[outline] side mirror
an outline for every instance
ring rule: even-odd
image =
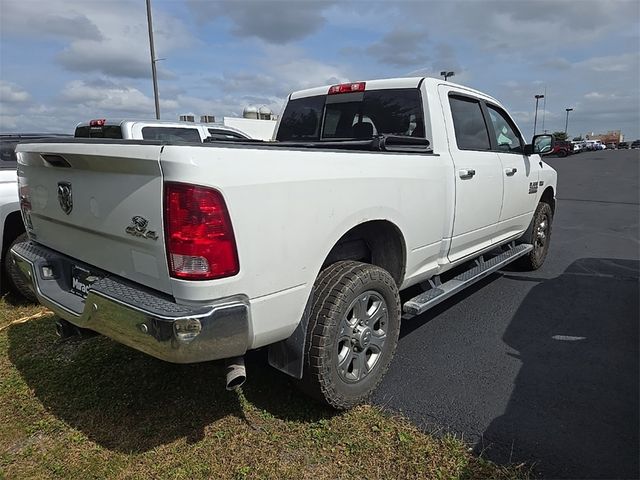
[[[541,134],[533,137],[531,144],[525,146],[525,152],[527,155],[538,154],[542,156],[547,155],[553,152],[554,146],[554,139],[553,135],[549,134]]]

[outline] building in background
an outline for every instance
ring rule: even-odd
[[[278,116],[274,114],[269,107],[250,105],[244,108],[242,117],[223,117],[222,125],[240,130],[251,138],[267,141],[273,140]],[[179,116],[180,121],[187,122],[195,122],[195,113],[187,113]],[[215,123],[215,116],[211,115],[200,115],[200,123]]]
[[[586,140],[599,140],[605,144],[613,143],[617,144],[624,140],[624,136],[619,129],[614,131],[609,131],[603,134],[596,134],[592,132],[586,135]]]

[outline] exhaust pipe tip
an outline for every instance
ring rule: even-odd
[[[226,388],[228,391],[232,391],[236,390],[244,384],[246,380],[246,370],[243,356],[230,359],[226,361]]]
[[[76,327],[69,322],[63,319],[58,319],[55,324],[55,329],[57,336],[61,339],[66,339],[78,335],[78,331]]]

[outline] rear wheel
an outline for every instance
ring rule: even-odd
[[[387,271],[377,266],[351,261],[341,261],[330,266],[321,272],[314,286],[314,298],[309,326],[303,378],[300,385],[305,392],[336,409],[347,409],[367,400],[385,374],[396,348],[400,326],[400,299],[395,281]]]
[[[569,153],[565,150],[559,150],[557,155],[560,157],[566,157],[568,154]]]
[[[534,214],[531,225],[525,234],[520,240],[521,243],[529,243],[533,245],[533,249],[525,256],[516,261],[516,266],[522,270],[536,270],[542,266],[546,258],[548,252],[551,233],[551,229],[553,217],[553,212],[549,204],[541,201],[538,205]]]
[[[5,254],[4,265],[6,276],[9,282],[10,289],[15,293],[23,297],[32,302],[37,303],[37,298],[23,277],[22,274],[16,265],[11,261],[10,250],[14,245],[28,240],[27,234],[23,233],[13,240]]]

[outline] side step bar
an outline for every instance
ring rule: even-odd
[[[486,261],[482,255],[475,261],[476,265],[468,270],[459,274],[452,279],[440,284],[436,277],[436,282],[430,282],[433,287],[404,303],[403,308],[404,314],[402,318],[404,319],[419,315],[460,291],[530,252],[534,246],[530,244],[522,244],[512,247],[508,250]]]

